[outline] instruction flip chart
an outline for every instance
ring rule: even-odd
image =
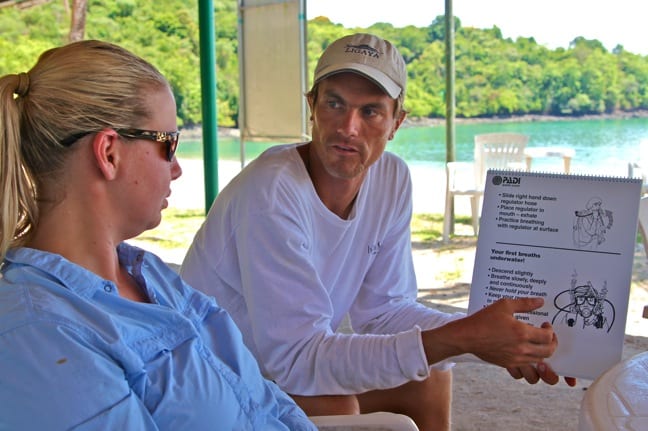
[[[627,314],[636,239],[641,180],[615,177],[490,170],[487,174],[468,310],[471,314],[502,298],[539,297],[544,299],[543,307],[532,312],[515,314],[517,318],[535,326],[551,322],[558,338],[558,347],[553,356],[546,361],[559,375],[594,379],[621,359]]]

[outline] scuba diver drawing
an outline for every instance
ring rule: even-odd
[[[561,323],[565,324],[570,327],[579,328],[583,329],[588,327],[609,332],[614,322],[615,316],[615,311],[614,306],[610,301],[606,299],[607,291],[606,282],[605,282],[600,294],[588,280],[585,284],[577,285],[577,278],[572,278],[571,288],[560,293],[554,298],[554,304],[558,311],[552,320],[552,324]]]
[[[612,228],[613,222],[612,211],[604,209],[602,200],[598,197],[593,197],[588,200],[585,210],[576,210],[573,228],[573,237],[574,245],[579,248],[596,248],[605,241],[605,235],[608,229]]]

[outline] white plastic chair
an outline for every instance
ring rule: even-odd
[[[599,431],[648,430],[648,352],[643,352],[619,363],[612,367],[597,378],[589,387],[582,399],[579,418],[579,431]]]
[[[526,169],[526,162],[524,151],[528,142],[528,136],[520,133],[489,133],[474,136],[474,162],[450,162],[446,164],[446,196],[443,233],[443,239],[447,244],[454,222],[452,211],[455,196],[466,196],[470,198],[472,222],[474,234],[478,235],[480,201],[483,194],[485,177],[488,169],[509,169],[522,170]]]
[[[359,431],[363,430],[380,431],[418,431],[418,428],[412,419],[407,416],[399,414],[384,412],[355,415],[313,416],[309,417],[317,427],[319,431]]]
[[[641,198],[639,207],[638,228],[642,241],[647,258],[648,258],[648,195]],[[643,317],[648,319],[648,305],[646,305],[643,310]]]
[[[640,152],[638,161],[633,161],[628,163],[628,178],[640,178],[643,180],[642,187],[642,195],[648,194],[648,140],[644,139],[645,140],[640,141]]]

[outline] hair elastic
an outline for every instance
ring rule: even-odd
[[[14,93],[21,97],[22,97],[26,96],[29,90],[30,84],[29,74],[22,72],[18,74],[19,82],[18,80],[18,85]]]

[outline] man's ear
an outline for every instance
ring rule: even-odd
[[[308,107],[309,105],[310,117],[311,122],[313,118],[314,106],[314,99],[312,94],[310,93],[309,92],[306,96]]]
[[[397,116],[399,117],[394,120],[394,125],[392,130],[389,136],[388,140],[392,140],[394,138],[395,134],[401,125],[404,121],[407,115],[407,113],[405,110],[401,110],[399,115]]]
[[[116,177],[120,151],[118,139],[120,139],[119,135],[112,129],[104,129],[96,134],[92,141],[92,146],[95,162],[102,175],[108,180],[112,180]]]

